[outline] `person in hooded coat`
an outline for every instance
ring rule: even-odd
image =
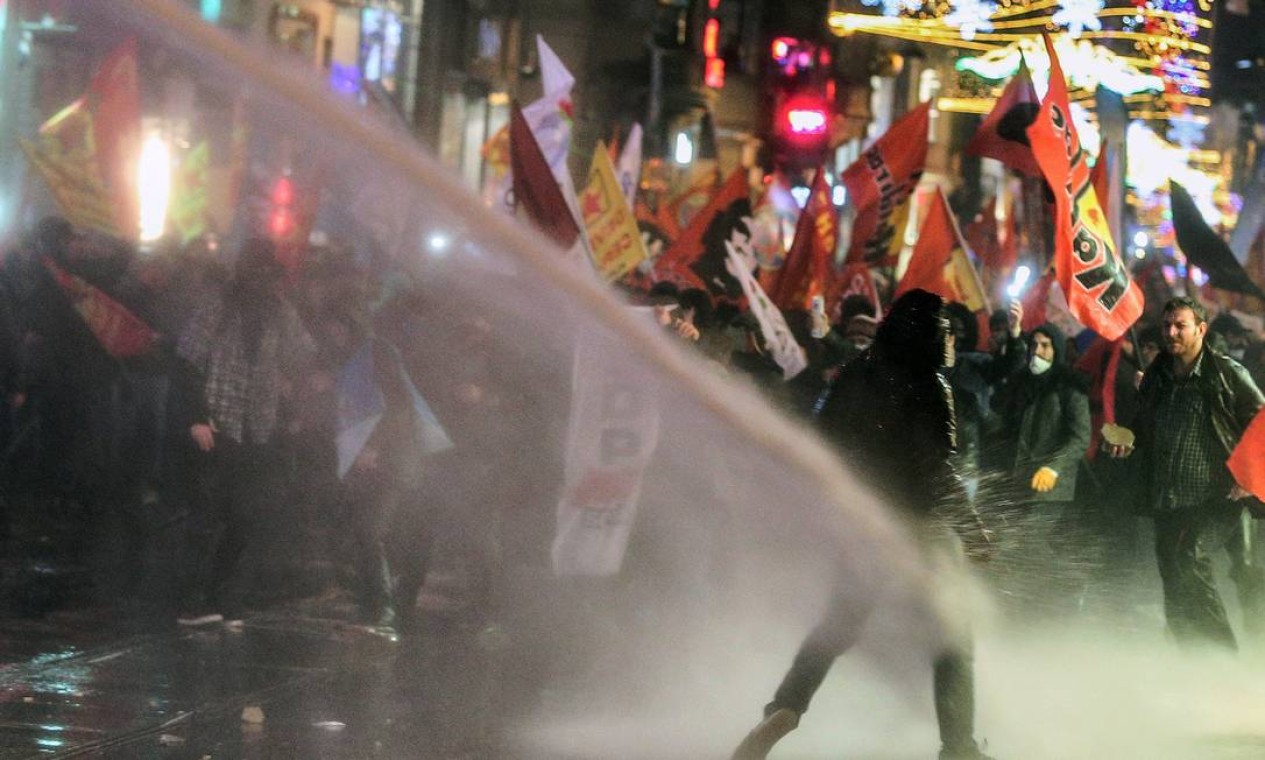
[[[1096,555],[1097,541],[1084,528],[1091,523],[1075,513],[1074,500],[1079,467],[1090,445],[1090,414],[1086,380],[1065,362],[1066,339],[1058,328],[1046,322],[1032,331],[1028,367],[1012,378],[1001,404],[1005,450],[1012,453],[1011,492],[1018,511],[1003,541],[1002,561],[1009,556],[1016,564],[1001,561],[997,564],[1014,570],[1010,579],[1020,584],[1031,583],[1032,588],[1016,588],[1013,597],[1027,607],[1036,602],[1042,609],[1063,612],[1069,604],[1075,607],[1082,601],[1090,570],[1100,558]]]
[[[942,297],[916,288],[897,300],[877,330],[873,344],[840,371],[820,407],[819,420],[823,432],[873,491],[913,522],[927,557],[934,564],[962,562],[962,545],[954,531],[980,551],[990,540],[969,501],[951,459],[956,444],[952,395],[940,372],[952,351]],[[734,754],[735,760],[763,759],[778,740],[795,728],[834,661],[857,641],[873,604],[850,588],[839,588],[826,613],[804,642],[765,712],[765,719],[747,735]],[[988,760],[974,740],[974,691],[972,646],[968,632],[959,629],[934,662],[934,697],[942,744],[940,760]],[[947,567],[939,579],[953,577]]]

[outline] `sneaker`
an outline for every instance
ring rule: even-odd
[[[732,760],[764,760],[775,744],[798,725],[800,715],[787,708],[781,708],[770,714],[745,737],[733,754]]]
[[[202,626],[223,621],[223,615],[217,612],[207,611],[190,611],[181,613],[177,618],[178,625],[193,627]]]

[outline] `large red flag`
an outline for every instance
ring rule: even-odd
[[[1029,176],[1040,178],[1042,174],[1025,131],[1039,109],[1039,102],[1027,68],[1023,63],[1022,55],[1019,70],[1004,88],[993,109],[984,120],[966,147],[966,154],[994,158],[1009,167]]]
[[[1122,340],[1108,341],[1098,337],[1078,360],[1074,367],[1090,377],[1089,399],[1091,414],[1091,438],[1087,456],[1089,460],[1095,459],[1101,443],[1101,430],[1104,424],[1112,424],[1116,423],[1115,406],[1115,383],[1121,355]]]
[[[1050,85],[1036,122],[1027,130],[1034,152],[1055,197],[1055,240],[1054,263],[1059,283],[1067,299],[1070,311],[1076,319],[1109,340],[1116,340],[1139,318],[1143,310],[1143,293],[1131,280],[1112,240],[1108,225],[1090,181],[1090,170],[1071,116],[1066,82],[1052,42],[1047,34],[1044,38],[1050,60]]]
[[[108,294],[79,277],[68,272],[49,258],[44,258],[43,263],[76,311],[107,353],[114,358],[126,358],[140,355],[148,352],[158,338],[157,332]]]
[[[1265,411],[1259,411],[1244,433],[1227,462],[1228,467],[1238,484],[1258,499],[1265,500]]]
[[[798,221],[794,238],[784,264],[773,279],[773,287],[768,293],[769,298],[783,311],[810,310],[813,296],[824,296],[829,292],[833,258],[838,235],[838,219],[823,168],[818,168],[811,186],[811,192]]]
[[[515,207],[521,208],[535,225],[562,248],[570,249],[576,242],[581,232],[556,179],[537,142],[518,104],[512,105],[510,131],[510,159]]]
[[[846,263],[864,263],[874,266],[894,266],[902,245],[910,198],[922,175],[927,156],[930,102],[922,104],[905,115],[843,172],[841,177],[856,213]]]
[[[894,294],[894,299],[912,289],[919,288],[941,295],[947,300],[962,303],[974,312],[987,311],[989,307],[979,278],[966,253],[960,232],[942,190],[937,189],[932,195],[931,204],[921,228],[909,262]]]
[[[122,237],[133,241],[138,234],[139,204],[136,170],[141,148],[140,109],[136,39],[130,38],[110,53],[95,74],[87,91],[87,97],[93,116],[94,134],[102,175],[110,190],[116,226]]]

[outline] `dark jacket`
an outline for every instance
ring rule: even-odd
[[[1257,413],[1265,404],[1265,398],[1245,368],[1236,361],[1205,346],[1201,358],[1200,374],[1194,379],[1204,396],[1206,408],[1211,410],[1211,421],[1216,438],[1226,460]],[[1136,446],[1142,458],[1142,482],[1147,483],[1152,465],[1149,458],[1155,434],[1155,418],[1158,406],[1173,382],[1172,368],[1174,360],[1170,353],[1162,353],[1145,372],[1140,389],[1139,411],[1131,426],[1136,436]],[[1153,493],[1151,488],[1137,488],[1142,513],[1153,513],[1159,506],[1154,500],[1161,496]],[[1232,482],[1229,472],[1223,468],[1221,476],[1227,493]]]
[[[1004,437],[1013,455],[1012,473],[1015,487],[1027,502],[1067,502],[1074,498],[1079,466],[1088,449],[1090,438],[1090,412],[1085,380],[1064,362],[1064,340],[1061,332],[1051,325],[1044,325],[1036,330],[1045,333],[1053,342],[1055,353],[1053,367],[1037,376],[1027,368],[1014,377],[1008,387],[1003,409]],[[1048,467],[1059,473],[1055,486],[1050,492],[1041,493],[1030,489],[1033,476],[1041,467]]]
[[[944,332],[939,315],[940,298],[921,291],[912,291],[899,299],[879,328],[873,345],[840,371],[820,409],[819,421],[823,431],[872,489],[896,507],[913,516],[925,517],[938,507],[967,510],[964,488],[949,459],[955,448],[955,427],[952,398],[947,384],[937,372],[944,356]]]

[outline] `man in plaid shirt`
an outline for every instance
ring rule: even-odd
[[[1163,311],[1164,352],[1147,370],[1140,388],[1140,410],[1133,424],[1142,461],[1137,496],[1142,500],[1141,511],[1155,519],[1156,549],[1169,629],[1182,646],[1209,644],[1233,650],[1238,647],[1213,575],[1212,558],[1238,535],[1247,492],[1235,482],[1225,463],[1265,399],[1245,369],[1234,360],[1207,347],[1204,340],[1208,328],[1206,312],[1199,302],[1186,297],[1169,300]],[[1108,448],[1112,456],[1129,456],[1132,447],[1116,445]]]
[[[209,569],[194,558],[195,576],[179,622],[194,625],[225,620],[230,629],[239,627],[244,596],[255,573],[259,554],[255,547],[262,531],[262,518],[281,494],[281,457],[276,443],[285,377],[292,374],[312,352],[312,342],[293,309],[280,295],[281,273],[272,242],[253,238],[243,245],[234,270],[234,275],[219,298],[212,299],[197,312],[178,341],[177,352],[190,369],[184,404],[187,428],[197,449],[208,501],[206,518],[221,525],[220,537],[210,546],[206,540],[211,531],[200,531],[203,546],[194,547],[210,557]]]

